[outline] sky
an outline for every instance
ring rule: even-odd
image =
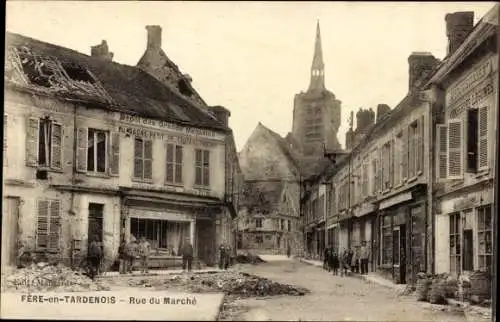
[[[162,29],[162,46],[167,55],[179,66],[180,70],[193,78],[193,85],[208,105],[223,105],[231,111],[230,125],[234,131],[238,151],[242,149],[246,141],[259,122],[283,136],[291,131],[294,94],[307,90],[315,40],[316,22],[320,21],[326,86],[342,103],[342,118],[338,138],[344,147],[349,112],[383,103],[393,108],[406,94],[408,87],[408,56],[415,51],[426,51],[441,59],[446,55],[447,43],[444,14],[459,11],[475,11],[475,23],[493,6],[495,2],[350,2],[206,2],[72,1],[7,1],[6,27],[9,31],[73,49],[90,55],[90,47],[106,40],[118,63],[136,65],[146,47],[146,25],[160,25]]]

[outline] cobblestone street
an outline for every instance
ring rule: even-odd
[[[315,320],[330,321],[334,320],[349,321],[464,321],[468,320],[460,309],[447,306],[439,306],[416,301],[414,297],[408,296],[399,296],[391,289],[353,277],[332,276],[320,268],[297,262],[282,261],[253,266],[243,266],[241,270],[280,282],[308,288],[312,294],[298,297],[283,296],[277,297],[269,297],[264,300],[260,299],[246,299],[234,301],[234,305],[247,307],[235,316],[226,317],[225,320],[269,320]]]

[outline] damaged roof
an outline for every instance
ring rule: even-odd
[[[6,66],[15,64],[14,58],[19,57],[18,52],[31,52],[36,61],[65,64],[87,69],[96,83],[71,82],[71,79],[67,79],[68,86],[54,86],[48,87],[38,86],[32,82],[22,86],[37,92],[50,95],[64,99],[77,99],[91,103],[98,103],[105,108],[116,110],[129,114],[150,118],[170,121],[174,123],[218,130],[227,130],[228,128],[209,113],[196,106],[168,88],[146,72],[136,67],[125,65],[110,61],[101,60],[67,48],[44,42],[18,34],[6,32]],[[20,86],[19,82],[15,84],[6,74],[13,74],[6,67],[4,80],[6,85]],[[23,69],[16,68],[17,72],[23,73]],[[26,79],[27,75],[18,75]]]
[[[241,206],[246,207],[249,212],[258,212],[264,214],[271,213],[279,210],[280,199],[282,191],[285,185],[285,183],[279,180],[257,180],[255,181],[245,181],[243,187],[243,197],[241,202]]]

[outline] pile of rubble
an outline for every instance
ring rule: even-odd
[[[208,274],[182,275],[170,275],[164,282],[164,286],[168,287],[171,284],[178,284],[182,283],[187,285],[191,291],[204,292],[223,292],[227,295],[233,295],[237,297],[258,297],[280,295],[287,295],[300,296],[308,293],[309,291],[303,288],[294,287],[290,285],[277,283],[268,279],[245,273],[227,271],[229,272],[220,272]]]
[[[248,253],[246,254],[239,254],[235,257],[235,261],[236,263],[245,264],[254,264],[265,263],[265,261],[257,255],[253,255],[253,254]]]
[[[10,292],[72,292],[95,291],[102,291],[110,289],[108,285],[100,281],[93,281],[89,278],[81,273],[70,269],[61,264],[55,265],[51,265],[41,262],[9,272],[2,273],[2,290]]]

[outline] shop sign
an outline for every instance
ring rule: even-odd
[[[492,78],[489,78],[474,88],[471,93],[467,94],[464,98],[460,99],[456,107],[451,108],[450,113],[450,118],[454,118],[458,116],[463,112],[468,109],[477,107],[477,104],[489,97],[494,93],[493,81]]]
[[[131,135],[141,137],[146,139],[155,140],[159,140],[168,141],[176,144],[183,145],[193,145],[207,147],[212,147],[217,145],[217,143],[213,141],[203,140],[200,139],[196,136],[182,135],[178,135],[166,132],[151,130],[151,129],[135,127],[131,126],[121,126],[121,124],[118,128],[119,133]]]
[[[489,58],[483,63],[477,67],[472,69],[470,72],[463,77],[453,86],[448,89],[446,93],[446,101],[447,105],[450,105],[457,100],[467,93],[479,83],[484,79],[489,76],[492,69],[492,60]]]
[[[138,116],[131,115],[124,113],[120,113],[119,120],[124,123],[130,125],[140,125],[152,127],[163,130],[167,130],[179,132],[186,134],[197,136],[201,136],[209,138],[217,138],[223,136],[213,131],[204,129],[182,126],[177,124],[164,121],[157,120],[145,118]]]
[[[176,213],[160,211],[149,210],[130,208],[129,211],[129,217],[133,218],[148,219],[157,220],[180,221],[192,221],[194,220],[192,215],[183,213]]]
[[[143,183],[132,183],[132,188],[137,189],[146,190],[156,192],[171,192],[184,193],[193,195],[198,196],[208,197],[213,195],[210,190],[202,189],[187,188],[179,186],[160,186]]]

